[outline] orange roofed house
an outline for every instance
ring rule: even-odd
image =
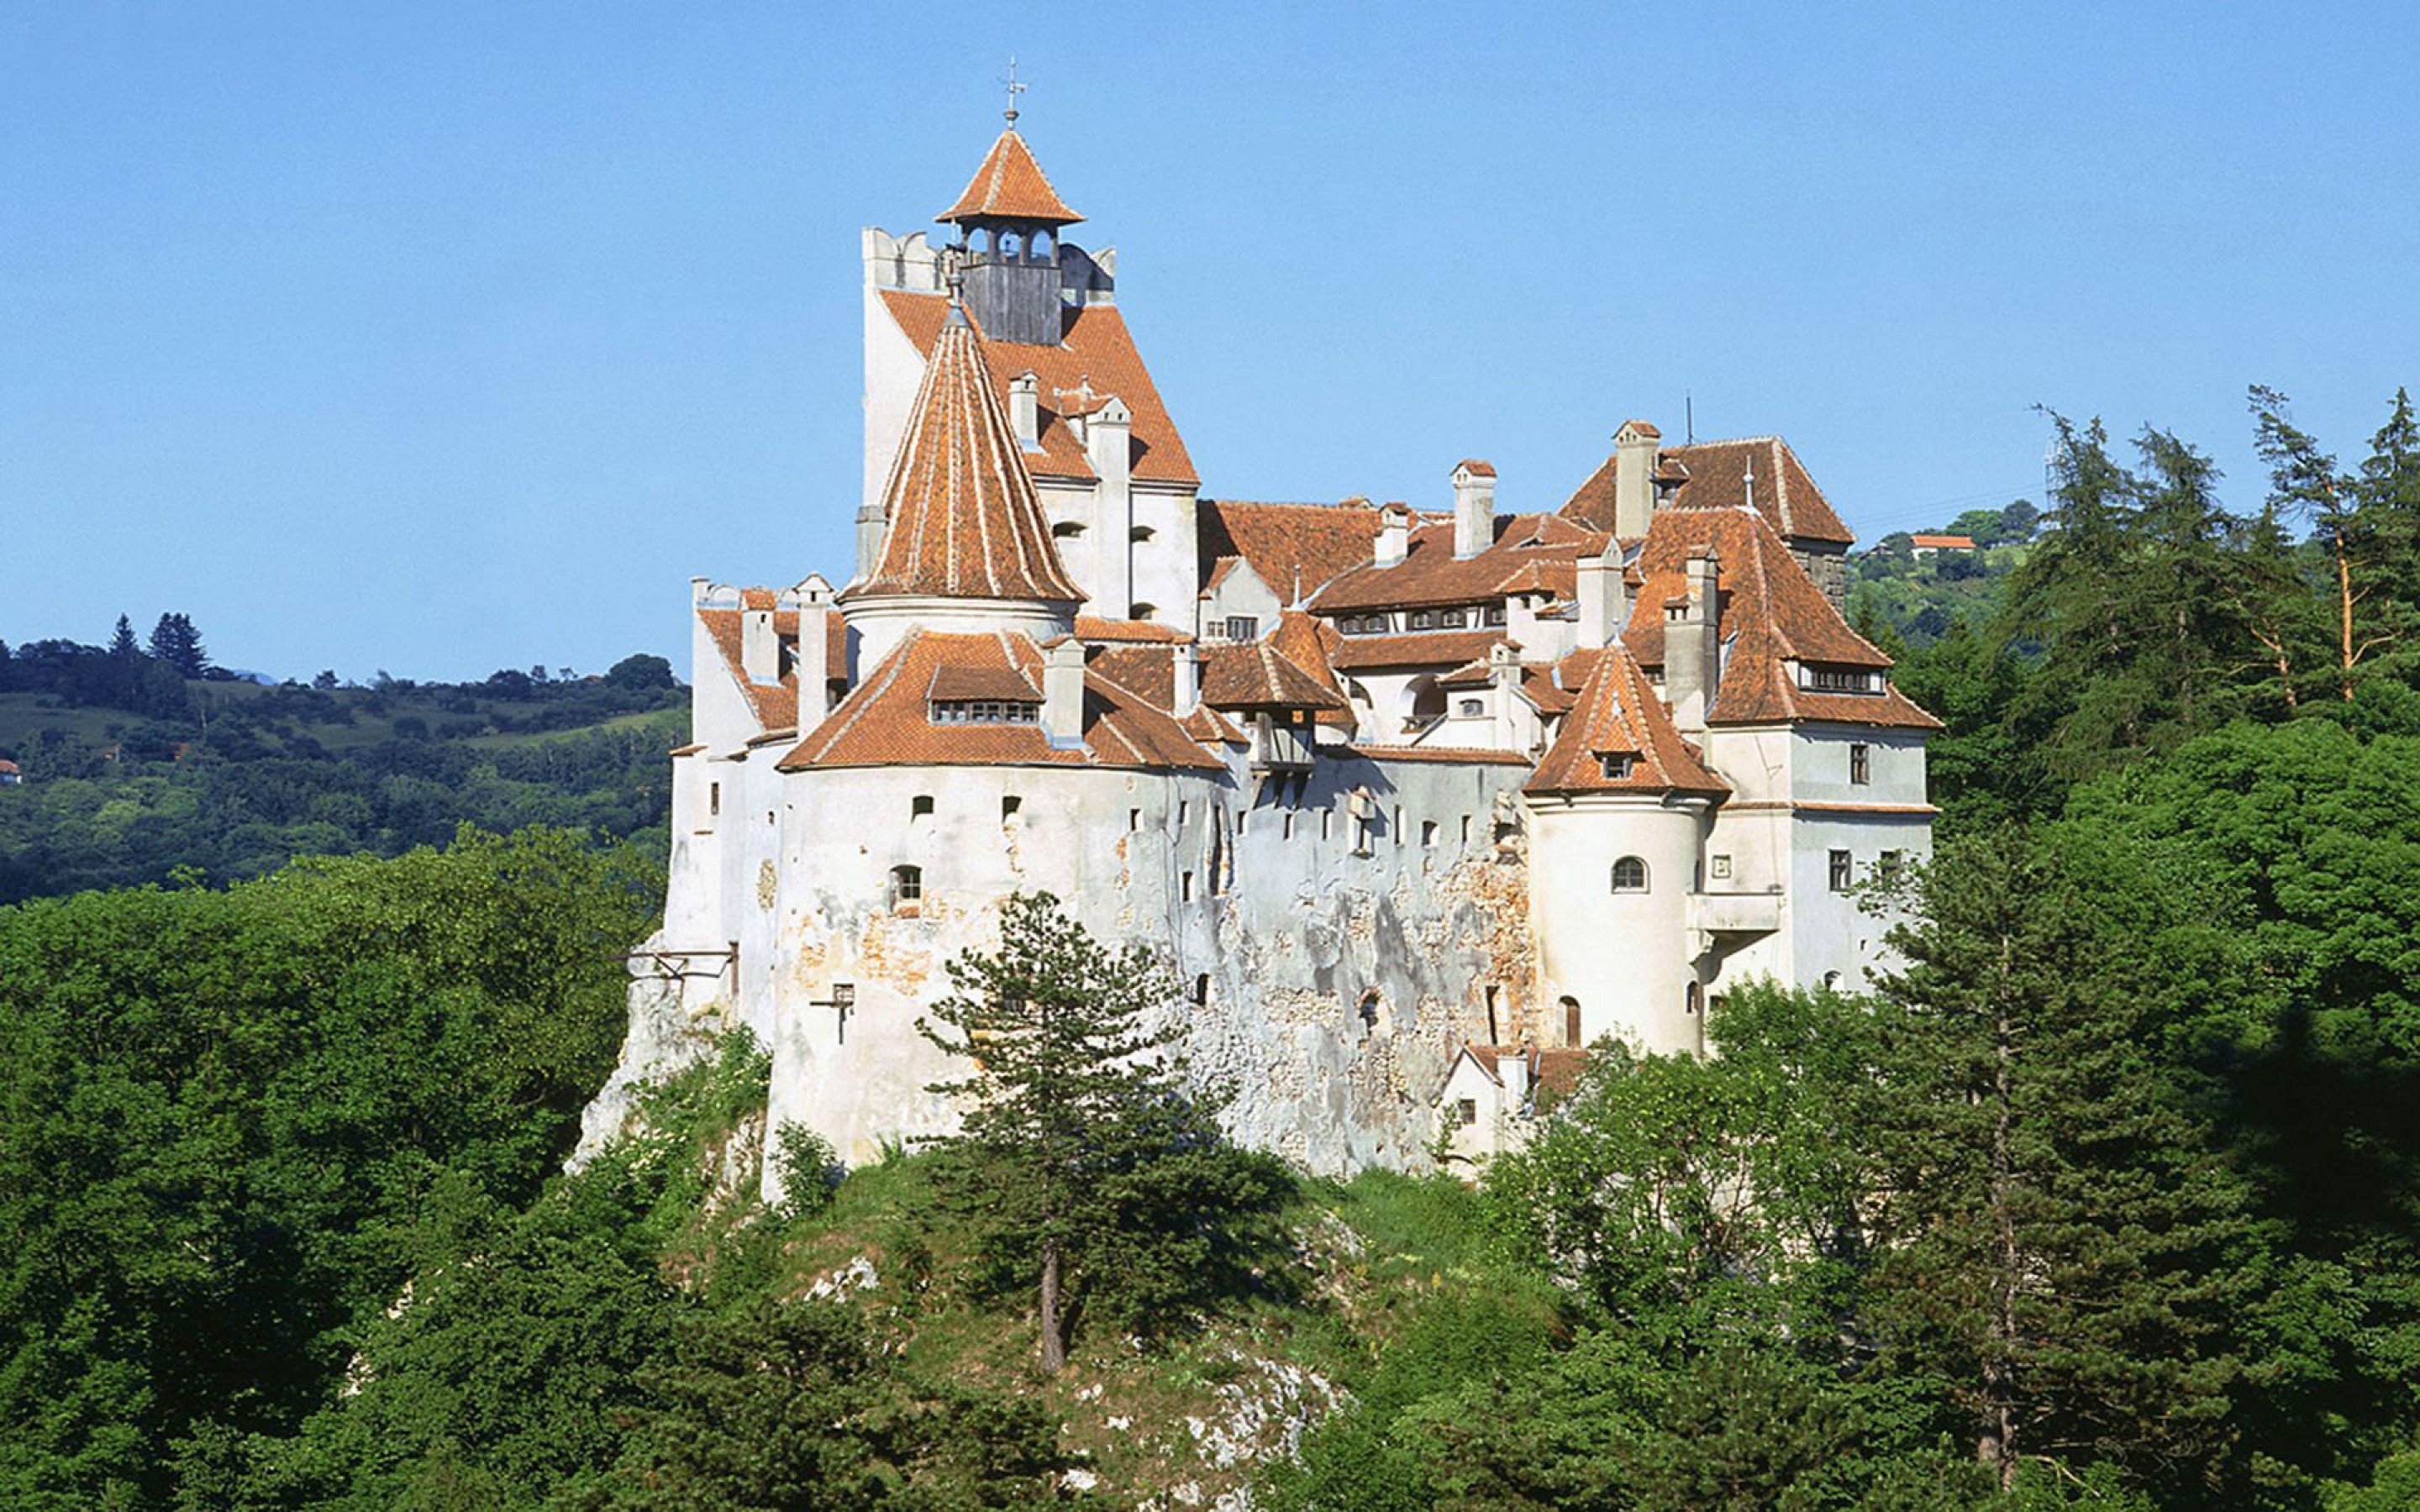
[[[1877,963],[1884,928],[1854,889],[1930,848],[1924,740],[1936,722],[1891,687],[1888,658],[1850,628],[1838,608],[1849,531],[1792,448],[1776,437],[1674,444],[1637,419],[1575,489],[1528,500],[1466,457],[1445,471],[1435,504],[1212,500],[1116,301],[1116,255],[1071,239],[1082,222],[1011,125],[941,216],[947,240],[863,233],[865,468],[852,570],[768,589],[693,582],[694,743],[676,751],[670,889],[663,927],[634,964],[632,1036],[614,1087],[590,1114],[591,1143],[619,1124],[628,1088],[742,1022],[773,1050],[772,1119],[814,1126],[850,1158],[954,1124],[957,1110],[923,1089],[950,1071],[914,1029],[960,950],[996,940],[1000,902],[1018,888],[1055,892],[1097,934],[1141,941],[1167,962],[1192,1063],[1239,1089],[1229,1117],[1237,1135],[1325,1172],[1424,1165],[1444,1119],[1454,1149],[1481,1155],[1517,1134],[1539,1068],[1607,1035],[1655,1050],[1701,1050],[1708,1006],[1748,980],[1857,984]],[[1485,1101],[1488,1127],[1457,1122]]]

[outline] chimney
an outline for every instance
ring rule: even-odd
[[[1576,563],[1577,643],[1581,649],[1597,649],[1609,643],[1627,623],[1626,575],[1619,545],[1609,539],[1604,551],[1597,557],[1581,559]]]
[[[1695,548],[1684,563],[1685,594],[1665,608],[1665,693],[1677,727],[1683,734],[1703,734],[1707,725],[1707,716],[1717,690],[1719,652],[1718,630],[1718,560],[1711,548]]]
[[[1172,646],[1172,684],[1171,713],[1180,719],[1188,717],[1199,708],[1201,700],[1202,670],[1200,648],[1195,642],[1187,641]]]
[[[1504,1092],[1503,1113],[1512,1116],[1518,1116],[1527,1104],[1529,1089],[1529,1067],[1526,1049],[1499,1052],[1497,1059],[1497,1074]]]
[[[1411,516],[1408,507],[1400,502],[1389,502],[1381,508],[1379,528],[1376,535],[1373,553],[1374,563],[1381,568],[1400,564],[1407,555]]]
[[[1491,547],[1494,537],[1493,509],[1497,479],[1496,469],[1484,460],[1464,459],[1450,475],[1454,490],[1455,557],[1466,558],[1479,554]]]
[[[741,663],[744,674],[752,684],[768,685],[780,682],[779,642],[774,628],[774,612],[771,608],[758,609],[742,607]]]
[[[829,666],[830,624],[838,611],[828,601],[805,603],[799,611],[799,635],[794,656],[794,668],[797,679],[797,723],[801,733],[814,728],[828,710],[828,679],[842,672]]]
[[[1038,442],[1038,379],[1034,373],[1027,371],[1014,377],[1009,383],[1009,411],[1014,432],[1021,447],[1029,451],[1036,449]]]
[[[1654,508],[1653,480],[1660,432],[1649,422],[1635,419],[1627,421],[1615,435],[1615,512],[1614,533],[1618,539],[1635,541],[1647,535]]]
[[[1045,648],[1042,717],[1043,729],[1054,747],[1074,746],[1081,741],[1085,671],[1083,645],[1072,637],[1063,637]]]

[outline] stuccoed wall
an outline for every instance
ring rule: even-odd
[[[771,946],[761,979],[744,939],[739,1018],[757,1027],[773,1051],[772,1119],[814,1127],[852,1161],[954,1126],[955,1111],[923,1088],[963,1072],[917,1034],[914,1021],[948,992],[947,963],[961,951],[997,943],[999,900],[1019,888],[1053,891],[1096,935],[1141,942],[1170,965],[1174,991],[1167,1009],[1199,1073],[1233,1088],[1229,1122],[1237,1138],[1326,1173],[1423,1165],[1452,1046],[1485,1034],[1485,985],[1494,981],[1507,1024],[1524,1015],[1529,962],[1518,832],[1499,851],[1495,795],[1518,780],[1518,765],[1324,758],[1299,794],[1244,773],[1169,775],[1078,768],[852,768],[786,775]],[[911,911],[891,905],[890,871],[902,863],[923,868],[924,896]],[[1357,854],[1349,795],[1368,788],[1377,821],[1365,854]],[[857,1002],[845,1020],[830,1005],[834,982],[851,983]],[[1358,1004],[1376,991],[1375,1024],[1365,1024]],[[933,813],[912,817],[917,795],[933,796]],[[1018,796],[1018,813],[1002,820],[1001,799]]]
[[[1609,1034],[1660,1054],[1702,1049],[1702,1014],[1689,1012],[1686,989],[1696,971],[1691,924],[1693,872],[1700,852],[1701,805],[1668,805],[1652,795],[1599,794],[1530,798],[1533,926],[1542,945],[1537,998],[1551,1006],[1568,995],[1581,1004],[1582,1043]],[[1611,869],[1624,856],[1644,860],[1650,884],[1644,892],[1612,892]],[[1563,1027],[1550,1009],[1545,1044],[1563,1043]]]

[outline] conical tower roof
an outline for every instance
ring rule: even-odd
[[[961,309],[953,304],[932,352],[883,495],[887,528],[879,559],[870,575],[845,591],[846,599],[896,595],[1075,603],[1084,597],[1064,570],[1004,407],[993,385],[980,339]]]
[[[1012,219],[1063,225],[1080,222],[1083,218],[1063,203],[1013,126],[1001,133],[957,202],[935,219],[944,222],[960,222],[980,218]]]
[[[1679,733],[1662,700],[1632,654],[1619,642],[1599,653],[1575,705],[1563,717],[1554,740],[1524,789],[1533,793],[1588,793],[1681,794],[1717,796],[1729,794],[1729,785],[1705,768],[1699,757]],[[1629,758],[1610,769],[1603,758]]]

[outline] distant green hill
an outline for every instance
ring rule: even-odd
[[[1978,624],[1997,612],[2007,579],[2031,550],[2041,518],[2030,501],[2019,500],[2002,509],[1969,509],[1943,526],[1889,534],[1850,561],[1849,599],[1853,616],[1859,624],[1886,624],[1904,642],[1918,647],[1934,643],[1961,619]],[[1919,535],[1962,536],[1974,542],[1974,549],[1922,549],[1916,544]]]
[[[376,687],[261,685],[216,677],[188,678],[148,655],[41,640],[0,656],[0,755],[22,767],[23,783],[0,789],[0,902],[163,880],[189,870],[215,882],[262,875],[299,855],[366,852],[388,856],[447,840],[465,820],[504,831],[539,822],[658,843],[670,804],[667,750],[687,741],[687,694],[660,657],[632,656],[603,677],[556,677],[504,671],[475,684],[423,684],[383,677]]]

